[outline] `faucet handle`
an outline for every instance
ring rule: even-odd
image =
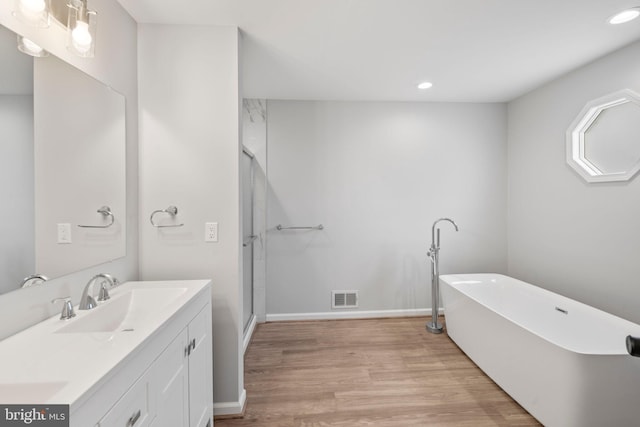
[[[111,298],[110,297],[105,281],[106,282],[110,283],[112,287],[116,287],[119,283],[118,279],[112,276],[107,274],[103,274],[102,279],[103,277],[100,288],[98,297],[98,301],[105,301]]]
[[[102,281],[101,284],[98,297],[98,301],[105,301],[111,298],[110,297],[108,290],[106,286],[105,281]]]
[[[73,306],[69,295],[65,297],[56,298],[51,301],[52,304],[62,301],[64,302],[63,307],[61,313],[60,319],[65,320],[71,319],[76,316]]]

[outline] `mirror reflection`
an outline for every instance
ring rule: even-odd
[[[118,258],[125,255],[125,191],[125,102],[124,97],[56,57],[31,58],[16,49],[17,36],[0,25],[0,124],[3,134],[0,157],[0,190],[8,202],[0,218],[0,293],[19,289],[24,278],[37,273],[51,279]]]

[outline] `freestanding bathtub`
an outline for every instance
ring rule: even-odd
[[[629,356],[625,346],[626,335],[640,336],[640,326],[581,303],[509,277],[495,274],[440,275],[447,333],[450,338],[493,380],[545,426],[614,427],[640,426],[640,358]]]

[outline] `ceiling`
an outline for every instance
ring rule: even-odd
[[[497,102],[509,101],[554,78],[628,44],[640,38],[640,19],[618,26],[607,24],[607,18],[624,9],[640,5],[640,0],[192,0],[185,2],[170,0],[118,0],[138,23],[195,24],[237,26],[243,31],[243,91],[246,98],[325,100],[375,100]],[[433,82],[433,89],[418,90],[415,85],[426,80]]]

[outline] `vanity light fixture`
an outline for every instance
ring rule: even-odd
[[[94,57],[95,49],[97,14],[94,10],[88,9],[88,0],[69,0],[65,8],[65,0],[54,0],[53,6],[50,0],[14,0],[12,15],[25,24],[41,28],[49,28],[52,17],[64,27],[66,19],[67,35],[67,48],[72,52],[81,57]],[[33,56],[46,56],[47,52],[31,40],[18,37],[18,50]]]
[[[428,89],[432,87],[434,85],[430,82],[421,82],[417,87],[422,90]]]
[[[93,57],[95,52],[96,27],[97,19],[97,14],[95,11],[88,9],[87,0],[70,0],[68,4],[67,43],[67,48],[79,56],[84,57]]]
[[[14,0],[14,8],[13,15],[23,22],[29,25],[42,28],[47,28],[50,24],[50,0]]]
[[[38,45],[29,39],[25,37],[19,35],[17,36],[18,44],[18,50],[28,55],[35,57],[43,57],[48,56],[48,52]]]
[[[640,6],[635,8],[631,8],[620,12],[614,15],[608,19],[609,23],[614,25],[626,23],[632,21],[640,16]]]

